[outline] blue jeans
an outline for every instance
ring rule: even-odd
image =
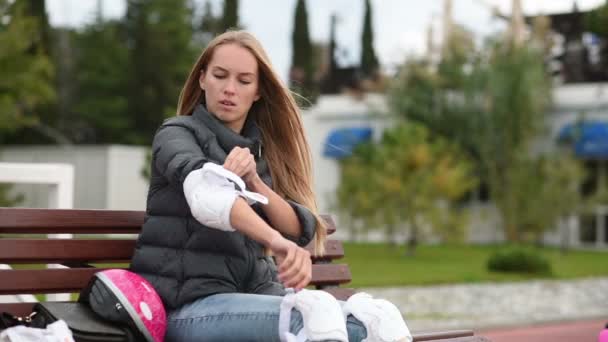
[[[169,342],[230,341],[260,341],[265,342],[280,341],[278,334],[278,326],[280,306],[283,297],[254,294],[231,293],[227,294],[217,294],[195,301],[169,313],[167,331],[165,341]],[[360,321],[350,315],[347,319],[347,326],[349,341],[360,341],[367,336],[366,330]],[[301,314],[295,309],[291,313],[290,331],[295,334],[303,327]]]

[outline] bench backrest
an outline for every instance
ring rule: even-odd
[[[128,267],[134,249],[136,236],[140,231],[146,213],[139,211],[85,210],[0,208],[0,264],[10,264],[14,269],[0,269],[0,295],[62,293],[77,293],[87,284],[92,275],[102,269]],[[353,291],[337,287],[351,281],[351,274],[348,265],[331,263],[345,255],[341,241],[328,239],[326,243],[326,253],[322,258],[313,257],[312,285],[319,289],[325,289],[342,299],[347,298]],[[32,305],[21,303],[0,303],[0,311],[7,311],[21,314],[30,313]],[[72,239],[48,238],[45,234],[74,234]],[[331,216],[323,215],[330,228],[328,234],[335,232],[335,225]],[[46,268],[46,264],[61,264],[68,268]],[[311,253],[313,247],[307,246]]]

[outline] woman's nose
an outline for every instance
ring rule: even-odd
[[[224,92],[228,94],[234,94],[236,90],[235,83],[235,81],[233,80],[227,80],[227,81],[224,88]]]

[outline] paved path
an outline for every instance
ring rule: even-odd
[[[494,283],[391,288],[379,288],[359,289],[380,298],[384,298],[396,304],[404,315],[411,331],[418,332],[457,329],[472,329],[476,331],[495,328],[525,326],[544,323],[589,320],[608,320],[608,277],[562,281],[552,280],[506,283]]]
[[[475,333],[486,337],[494,342],[511,342],[515,341],[520,342],[597,342],[599,333],[603,328],[608,320],[608,318],[605,320],[594,320],[586,321],[564,322],[506,329],[484,331],[483,329]]]

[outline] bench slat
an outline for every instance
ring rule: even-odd
[[[58,263],[78,261],[95,262],[130,262],[134,250],[135,244],[135,240],[105,240],[101,239],[97,240],[93,239],[82,240],[78,239],[0,239],[0,263],[6,263],[10,264],[17,263]]]
[[[474,336],[473,331],[469,330],[455,330],[451,331],[447,331],[438,333],[417,333],[415,341],[418,342],[432,340],[445,339],[452,338],[450,339],[458,338]]]
[[[87,284],[91,277],[95,272],[103,270],[102,268],[69,268],[65,269],[49,269],[27,270],[0,270],[0,294],[48,293],[79,292]]]
[[[312,278],[311,285],[333,285],[344,284],[350,282],[352,278],[348,265],[344,264],[312,264]]]
[[[48,269],[26,270],[0,270],[0,294],[44,293],[77,292],[86,285],[93,274],[104,268],[69,268],[67,269]],[[313,280],[310,285],[333,285],[342,284],[350,282],[352,278],[347,265],[343,264],[314,264],[312,271]]]
[[[129,262],[132,256],[135,245],[135,240],[115,239],[0,239],[0,263],[12,264],[17,263],[60,263],[74,261],[99,262]],[[341,242],[336,240],[326,240],[326,254],[319,258],[313,257],[313,261],[339,259],[344,256],[344,250]],[[313,248],[310,244],[307,248],[312,254]]]
[[[332,287],[326,288],[316,287],[317,289],[321,289],[333,295],[336,299],[345,301],[351,296],[356,293],[356,290],[350,288]]]
[[[27,233],[40,233],[44,234],[57,233],[84,233],[88,234],[105,233],[138,233],[143,222],[145,213],[141,211],[90,210],[74,209],[44,209],[12,208],[0,208],[0,233],[14,233],[18,234]]]
[[[321,257],[312,257],[313,260],[328,260],[326,259],[332,260],[339,259],[344,257],[344,251],[343,246],[341,241],[337,240],[326,240],[325,245],[325,254]],[[314,242],[305,247],[312,255],[314,250],[313,246]]]
[[[454,337],[442,337],[446,334],[442,332],[440,333],[436,333],[426,334],[425,333],[423,337],[418,334],[413,334],[413,342],[431,341],[442,342],[492,342],[487,338],[482,336],[478,336]],[[451,332],[447,332],[448,334]]]

